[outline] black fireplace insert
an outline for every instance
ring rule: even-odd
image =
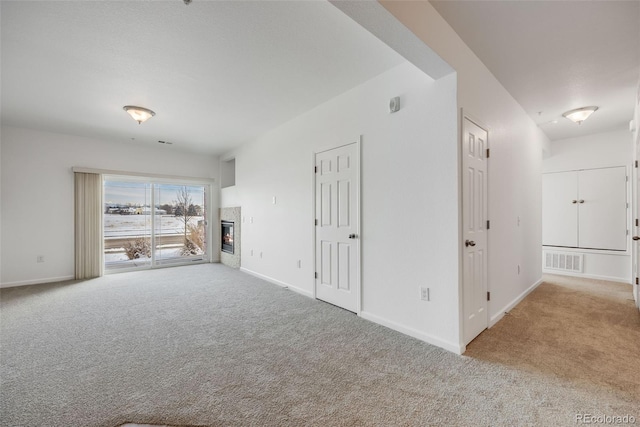
[[[234,253],[234,222],[228,221],[221,221],[221,251],[232,254]]]

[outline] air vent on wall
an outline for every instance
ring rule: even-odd
[[[583,273],[583,254],[568,253],[560,252],[544,251],[544,270],[557,270]]]

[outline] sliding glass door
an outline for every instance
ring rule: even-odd
[[[106,176],[104,183],[104,227],[105,271],[145,268],[174,264],[182,264],[208,260],[206,209],[206,186],[202,185],[172,183],[150,182],[136,178]]]
[[[183,186],[167,184],[154,185],[156,205],[157,204],[156,212],[162,212],[155,216],[155,259],[158,264],[167,264],[202,259],[207,254],[205,218],[205,192],[203,186]]]

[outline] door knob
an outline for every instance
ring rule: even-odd
[[[640,236],[634,236],[631,238],[635,241],[640,240]]]
[[[582,204],[582,203],[586,202],[585,201],[581,199],[581,200],[578,201],[578,203]]]
[[[351,239],[356,239],[357,237],[357,235],[355,234],[349,234],[348,238]]]
[[[472,247],[476,245],[476,243],[475,242],[470,240],[466,240],[465,243],[465,247],[469,247],[470,246]]]
[[[577,202],[577,200],[572,200],[572,204],[576,204]]]

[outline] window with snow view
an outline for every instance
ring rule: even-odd
[[[208,259],[206,223],[206,195],[205,186],[147,182],[117,177],[106,177],[104,183],[104,230],[105,270],[143,268],[169,264],[183,264],[187,262],[204,261]]]

